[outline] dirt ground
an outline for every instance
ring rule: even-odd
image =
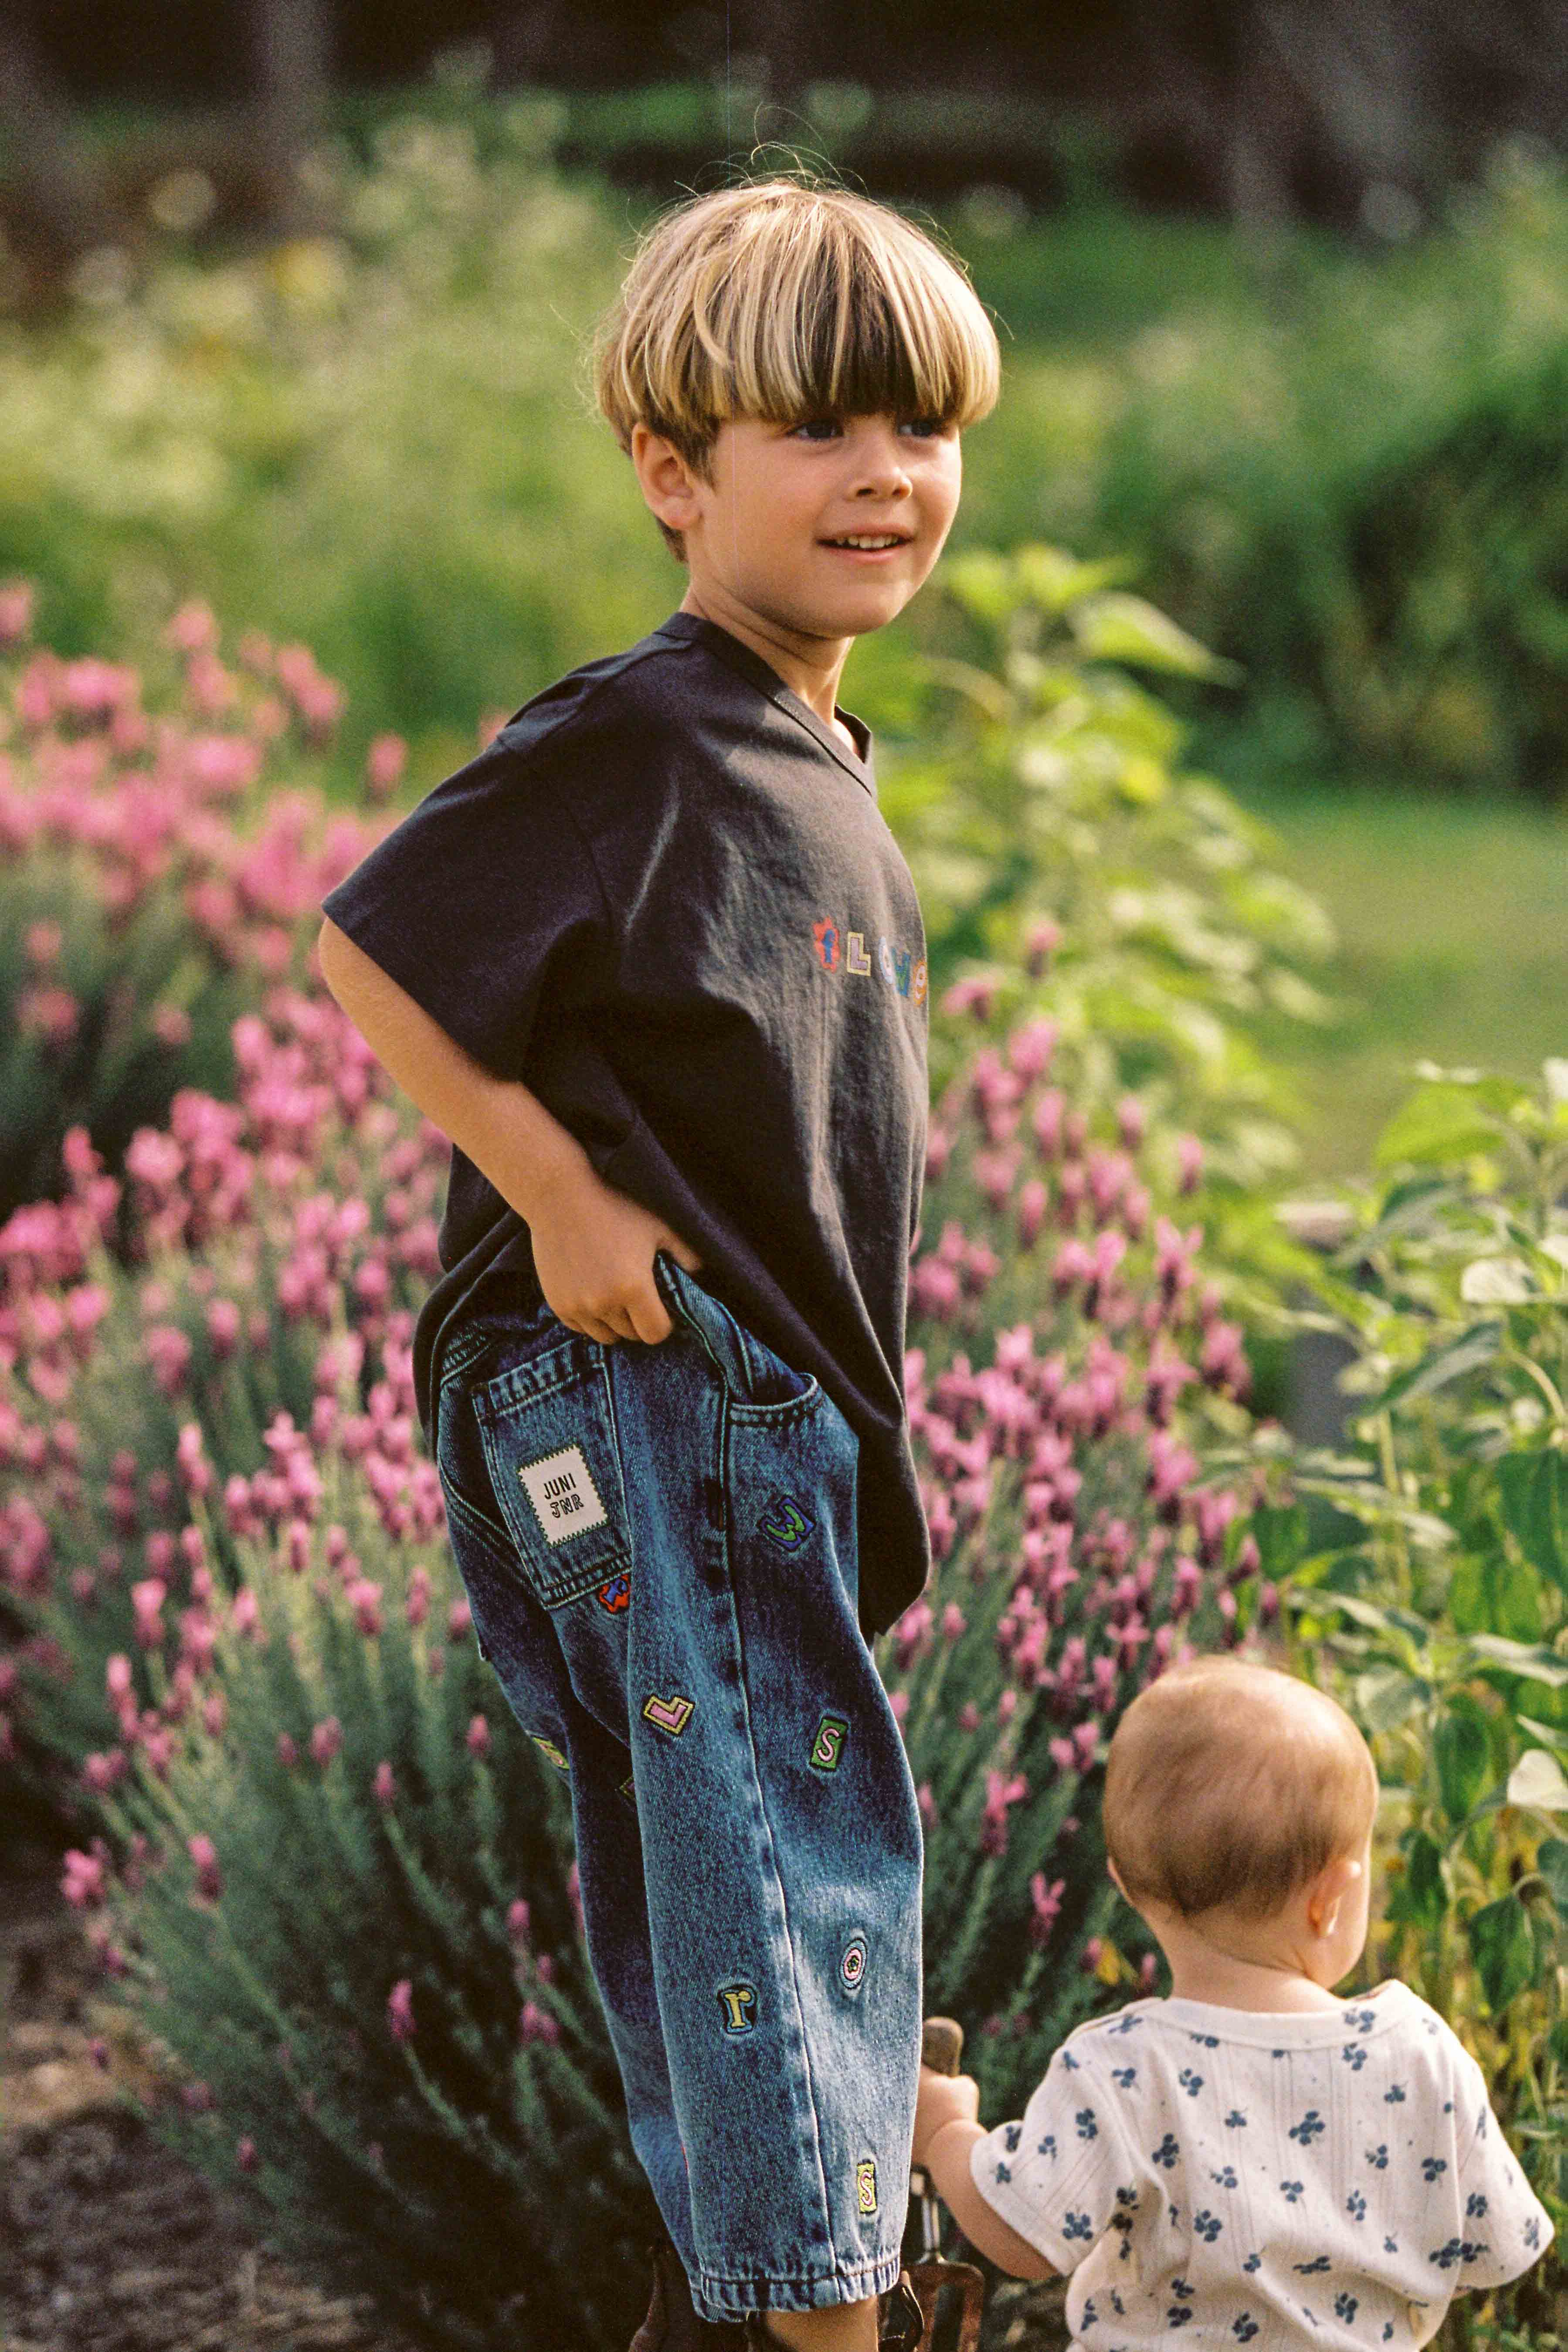
[[[121,2104],[121,2085],[151,2101],[158,2086],[140,2056],[133,2027],[59,1890],[63,1862],[49,1847],[9,1847],[0,1876],[0,2352],[420,2352],[418,2346],[377,2321],[366,2301],[327,2297],[257,2244],[228,2201],[170,2151]],[[1003,2339],[1020,2352],[1058,2352],[1067,2340],[1051,2298],[1014,2293]],[[100,2067],[89,2050],[95,2038],[108,2044],[109,2067]]]
[[[148,2097],[153,2079],[138,2063],[130,2024],[60,1889],[61,1860],[44,1847],[10,1853],[0,1885],[0,2346],[4,2352],[416,2352],[416,2347],[375,2322],[360,2302],[330,2299],[257,2246],[222,2197],[157,2140],[120,2102],[121,2083]],[[89,2053],[95,2036],[110,2045],[107,2072]]]

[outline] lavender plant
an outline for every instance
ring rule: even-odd
[[[89,656],[69,661],[30,643],[33,593],[26,583],[0,590],[0,1003],[5,1043],[0,1065],[0,1213],[60,1192],[64,1131],[79,1121],[116,1168],[135,1129],[162,1119],[183,1085],[232,1092],[231,1028],[279,980],[305,978],[305,915],[370,845],[371,832],[349,814],[327,819],[318,784],[321,752],[332,737],[344,698],[307,648],[246,633],[227,658],[211,610],[193,600],[176,611],[151,669]],[[402,773],[403,744],[387,735],[371,744],[363,790],[371,804],[384,802]]]
[[[1100,1135],[1075,1102],[1076,1058],[1043,1014],[1015,1028],[1004,1055],[985,1045],[947,1088],[933,1130],[924,1224],[939,1234],[910,1271],[919,1339],[909,1359],[910,1412],[938,1569],[931,1588],[894,1626],[889,1671],[920,1790],[928,1844],[927,1999],[969,2024],[988,2111],[1011,2112],[1033,2086],[1063,2033],[1111,1994],[1155,1982],[1154,1950],[1111,1894],[1098,1829],[1099,1770],[1121,1707],[1175,1654],[1263,1635],[1279,1611],[1244,1525],[1251,1492],[1204,1479],[1198,1450],[1247,1433],[1250,1374],[1239,1325],[1224,1318],[1220,1288],[1199,1278],[1200,1230],[1158,1213],[1153,1189],[1171,1166],[1190,1197],[1201,1180],[1198,1139],[1155,1130],[1137,1097],[1124,1096]],[[962,1020],[971,999],[961,984],[943,1009]]]

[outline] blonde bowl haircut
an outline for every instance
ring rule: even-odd
[[[961,263],[899,214],[870,199],[803,175],[731,184],[668,210],[646,229],[616,299],[601,320],[593,341],[593,394],[625,451],[639,421],[668,440],[703,481],[711,482],[711,446],[721,423],[742,416],[789,425],[819,415],[875,415],[938,419],[962,430],[990,413],[1000,392],[1000,355],[995,331]],[[684,561],[683,534],[658,524],[668,546]]]
[[[1102,1808],[1106,1847],[1132,1904],[1153,1903],[1189,1919],[1223,1906],[1252,1920],[1274,1914],[1332,1861],[1361,1854],[1379,1797],[1375,1768],[1367,1744],[1348,1714],[1325,1694],[1284,1672],[1228,1658],[1205,1658],[1169,1670],[1141,1692],[1122,1716],[1110,1746]]]

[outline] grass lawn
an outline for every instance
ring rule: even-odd
[[[1537,1076],[1543,1057],[1568,1055],[1568,814],[1552,816],[1521,802],[1459,800],[1363,784],[1270,794],[1254,786],[1234,786],[1248,806],[1275,827],[1284,845],[1284,869],[1324,901],[1339,928],[1342,951],[1331,985],[1341,1007],[1341,1021],[1303,1047],[1282,1034],[1306,1107],[1306,1169],[1321,1178],[1353,1173],[1367,1165],[1379,1127],[1408,1086],[1415,1061],[1486,1066],[1520,1076]]]

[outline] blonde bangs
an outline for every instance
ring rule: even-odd
[[[884,206],[843,190],[779,179],[727,188],[685,205],[649,229],[595,343],[595,384],[598,402],[625,448],[639,420],[671,440],[689,459],[706,451],[720,423],[739,415],[787,423],[816,415],[881,414],[937,418],[962,430],[989,413],[999,394],[999,350],[991,322],[962,268],[925,235]]]

